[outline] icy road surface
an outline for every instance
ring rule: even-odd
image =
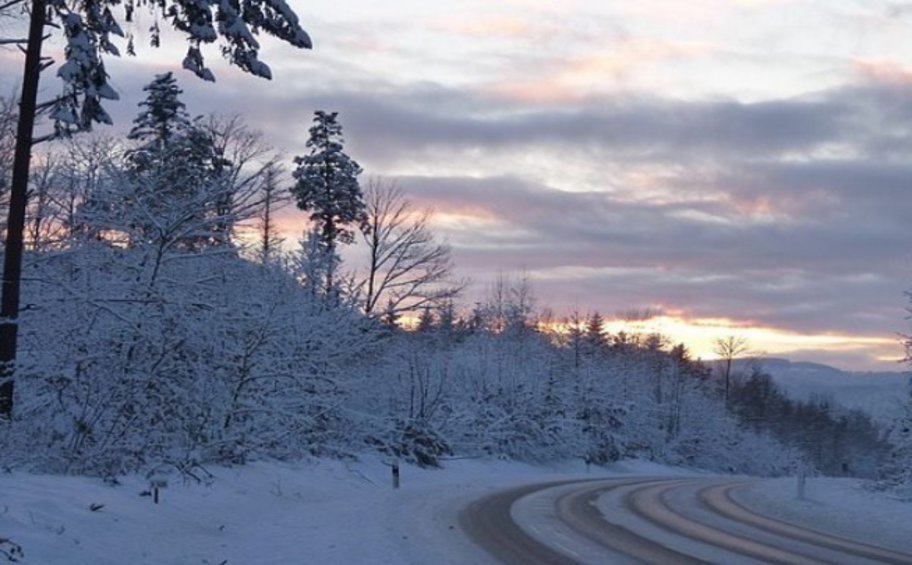
[[[461,527],[480,545],[501,562],[514,564],[630,563],[683,564],[708,562],[732,564],[778,563],[801,564],[830,563],[852,565],[879,563],[912,564],[912,553],[849,539],[756,513],[737,500],[738,491],[760,481],[728,478],[673,478],[649,477],[544,483],[506,490],[482,498],[469,505],[460,516]]]

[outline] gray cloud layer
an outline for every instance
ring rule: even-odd
[[[307,73],[270,83],[222,72],[218,89],[183,78],[190,111],[241,112],[275,144],[293,155],[302,152],[314,109],[340,110],[352,153],[370,173],[396,174],[415,199],[443,211],[462,210],[497,219],[487,233],[447,227],[461,269],[481,279],[499,269],[526,269],[542,277],[538,284],[542,301],[559,307],[578,306],[610,312],[655,303],[686,309],[696,315],[741,318],[802,331],[889,334],[905,330],[903,289],[909,287],[912,232],[912,93],[906,84],[870,83],[819,92],[797,98],[748,103],[731,100],[679,100],[650,95],[604,95],[554,102],[525,102],[482,90],[460,90],[432,84],[399,84],[364,78],[323,86]],[[116,78],[126,100],[112,110],[119,124],[129,124],[151,70],[122,68]],[[553,172],[546,180],[538,170],[523,168],[527,156]],[[646,173],[652,195],[628,181]],[[587,177],[586,186],[574,186],[576,175]],[[592,180],[604,169],[604,187]]]

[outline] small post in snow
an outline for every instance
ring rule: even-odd
[[[800,500],[804,500],[805,496],[806,474],[806,467],[803,458],[799,463],[797,477],[797,498]]]
[[[391,466],[392,476],[392,482],[394,490],[400,488],[400,472],[399,461],[398,457],[394,458]]]
[[[167,479],[162,476],[154,476],[150,478],[150,485],[152,493],[154,503],[157,504],[159,503],[159,493],[160,489],[166,488],[168,485]]]

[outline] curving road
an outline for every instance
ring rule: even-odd
[[[637,563],[676,564],[705,563],[744,564],[767,563],[807,564],[828,563],[854,565],[877,563],[912,564],[912,555],[831,535],[757,514],[737,502],[734,493],[752,482],[747,480],[692,478],[623,478],[549,483],[525,486],[499,492],[473,502],[460,513],[460,524],[473,540],[501,562],[510,564]]]

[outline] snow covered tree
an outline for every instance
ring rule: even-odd
[[[54,202],[57,198],[56,192],[60,188],[57,176],[60,172],[59,157],[53,154],[44,154],[34,169],[30,183],[31,200],[27,216],[27,224],[26,241],[30,249],[40,249],[51,243],[55,231],[59,227],[54,220],[56,206]]]
[[[581,366],[584,341],[583,323],[579,312],[575,311],[563,323],[567,329],[566,338],[566,343],[572,353],[574,370],[578,372]]]
[[[18,321],[27,193],[32,145],[43,138],[34,139],[34,123],[39,110],[48,110],[55,123],[55,134],[65,134],[90,128],[93,122],[112,123],[102,104],[102,100],[118,99],[118,95],[108,83],[108,75],[103,62],[104,55],[119,55],[119,50],[111,41],[111,36],[124,36],[124,32],[112,9],[120,4],[120,0],[103,0],[75,3],[58,0],[32,0],[12,169],[0,314],[0,418],[12,415],[14,385],[13,374],[17,348]],[[190,44],[182,66],[206,80],[214,80],[214,75],[205,64],[201,46],[221,40],[221,53],[232,63],[249,73],[266,78],[272,77],[269,67],[259,60],[260,45],[255,36],[261,33],[271,35],[299,48],[311,48],[311,39],[299,24],[297,16],[283,0],[248,0],[242,5],[229,2],[175,0],[141,1],[125,3],[124,21],[131,22],[137,6],[147,9],[155,16],[155,24],[151,29],[153,47],[160,44],[159,20],[165,19],[177,30],[186,35]],[[61,30],[66,40],[63,64],[56,70],[64,85],[62,96],[38,106],[37,99],[40,73],[51,64],[41,53],[47,25]],[[6,9],[27,0],[13,0],[2,6]],[[130,37],[126,52],[134,54],[133,41]]]
[[[297,253],[293,258],[293,270],[299,281],[307,291],[308,296],[314,299],[320,298],[324,302],[333,302],[340,292],[337,286],[337,281],[333,281],[330,274],[338,267],[339,256],[327,249],[324,242],[316,228],[313,228],[300,239]]]
[[[518,334],[524,333],[534,327],[533,314],[535,310],[535,298],[533,288],[528,275],[524,274],[517,280],[501,272],[496,280],[491,284],[488,297],[476,310],[472,324],[482,325],[486,330],[498,333],[507,331]]]
[[[905,397],[902,404],[902,413],[892,423],[888,431],[887,440],[891,446],[891,451],[888,460],[884,463],[879,471],[881,486],[898,491],[904,498],[912,499],[912,378],[906,384]],[[906,353],[905,363],[912,363],[912,335],[906,335],[903,340]],[[912,290],[905,294],[912,300]],[[911,306],[907,311],[912,312]]]
[[[879,470],[880,482],[881,486],[895,490],[906,498],[912,499],[912,392],[905,399],[902,415],[895,419],[890,428],[886,438],[891,446],[890,454]]]
[[[417,326],[415,327],[415,331],[422,333],[427,333],[433,331],[435,327],[435,321],[430,306],[425,306],[422,310],[418,320]]]
[[[179,97],[182,91],[171,73],[159,74],[144,90],[149,94],[140,104],[141,109],[127,138],[138,144],[126,152],[123,172],[103,193],[99,191],[86,205],[85,214],[90,221],[93,214],[109,230],[115,230],[114,236],[128,236],[128,244],[173,239],[170,243],[187,247],[197,247],[211,243],[226,243],[235,219],[223,204],[231,199],[232,188],[228,172],[232,164],[224,158],[211,133],[189,117]]]
[[[214,1],[190,2],[184,0],[142,1],[125,4],[122,20],[114,14],[120,0],[105,0],[77,5],[60,0],[32,0],[32,23],[39,19],[42,30],[45,25],[61,28],[67,42],[64,54],[64,61],[57,71],[64,84],[63,94],[53,101],[51,117],[57,121],[59,130],[88,129],[93,122],[110,123],[110,118],[102,107],[102,99],[117,99],[117,94],[109,85],[103,58],[107,55],[120,56],[120,50],[112,41],[113,36],[125,37],[127,54],[136,54],[132,34],[125,34],[121,22],[132,23],[137,9],[146,9],[153,15],[155,23],[150,29],[152,47],[158,47],[161,42],[161,31],[158,22],[164,20],[187,37],[189,46],[182,66],[206,81],[215,81],[214,74],[206,65],[202,50],[204,44],[220,43],[220,51],[229,62],[254,75],[269,79],[272,75],[268,65],[259,60],[260,45],[256,38],[260,33],[271,35],[296,47],[309,49],[312,45],[308,34],[301,28],[297,16],[283,0],[254,0],[241,5]],[[40,50],[40,35],[36,46],[29,37],[29,47]]]
[[[17,383],[23,396],[14,419],[0,439],[5,463],[26,462],[46,471],[111,474],[163,465],[182,471],[212,461],[241,462],[254,453],[285,457],[331,452],[348,441],[340,405],[351,389],[348,376],[373,341],[355,309],[314,306],[304,290],[288,273],[248,262],[233,254],[208,251],[170,251],[154,269],[158,250],[152,246],[116,248],[104,241],[83,240],[67,249],[45,253],[40,261],[30,261],[27,268],[31,281],[24,299],[35,306],[24,312],[23,345]]]
[[[161,153],[173,138],[184,135],[190,129],[191,120],[184,103],[179,98],[183,92],[171,72],[155,75],[154,80],[142,89],[147,94],[145,99],[139,103],[141,111],[134,120],[134,124],[128,135],[128,139],[139,141],[144,144],[132,152],[138,166],[162,165],[158,161],[148,162],[156,157],[162,157]]]
[[[146,183],[155,197],[165,205],[168,197],[189,194],[197,190],[199,186],[216,180],[225,167],[224,159],[218,153],[210,136],[193,122],[180,99],[182,92],[171,72],[158,75],[143,89],[148,95],[138,104],[142,109],[134,120],[134,125],[127,137],[139,145],[126,153],[128,173]]]
[[[114,168],[113,164],[123,152],[121,140],[108,136],[90,134],[79,138],[69,138],[65,140],[57,176],[60,185],[54,200],[57,207],[55,221],[60,224],[59,228],[64,240],[69,239],[71,244],[78,239],[98,239],[100,235],[94,226],[86,222],[83,208],[110,180]]]
[[[327,254],[335,255],[337,243],[348,244],[354,241],[354,232],[349,226],[353,224],[362,229],[367,229],[368,218],[358,178],[362,171],[358,163],[346,154],[343,149],[342,125],[337,121],[338,112],[316,111],[306,146],[311,149],[309,155],[296,157],[294,161],[298,168],[292,174],[297,183],[291,188],[300,209],[311,212],[310,218],[315,224]],[[325,288],[329,294],[333,286],[334,268],[327,271]]]

